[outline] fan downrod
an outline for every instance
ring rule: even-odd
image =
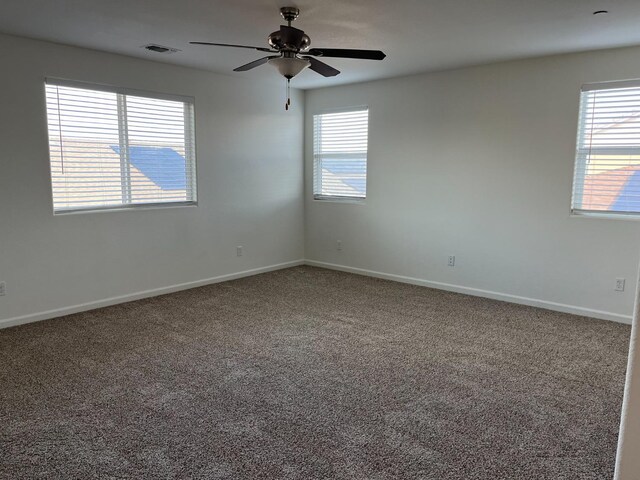
[[[281,7],[280,9],[280,13],[283,18],[288,22],[289,26],[291,26],[291,22],[295,21],[299,15],[300,11],[298,8],[294,7]]]

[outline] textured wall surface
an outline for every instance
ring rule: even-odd
[[[0,62],[7,73],[0,78],[0,281],[7,282],[7,295],[0,298],[0,321],[103,300],[292,261],[303,258],[302,154],[303,94],[294,90],[291,110],[285,113],[281,89],[265,89],[260,83],[235,76],[216,75],[196,70],[9,36],[0,36]],[[53,216],[52,211],[44,89],[44,78],[49,76],[195,97],[198,198],[198,207],[103,212]],[[236,245],[244,245],[244,256],[236,257]]]
[[[413,278],[485,295],[631,323],[639,252],[640,222],[569,216],[580,88],[584,83],[640,77],[640,47],[526,60],[312,91],[306,93],[306,258],[314,261]],[[320,111],[357,105],[369,105],[369,151],[367,200],[363,205],[314,201],[312,197],[312,117]],[[630,287],[624,293],[614,291],[615,278],[624,277]],[[456,255],[456,267],[447,267],[447,256]],[[342,251],[336,249],[336,240],[342,240]]]

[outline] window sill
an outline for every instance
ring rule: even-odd
[[[364,205],[366,202],[366,198],[354,197],[349,197],[327,196],[313,196],[313,201],[325,203],[338,203],[351,204]]]
[[[584,211],[572,211],[570,214],[570,218],[585,218],[598,219],[615,220],[640,221],[640,212],[636,213],[608,213],[604,212]]]
[[[146,210],[165,209],[197,207],[198,203],[196,202],[179,202],[181,203],[140,204],[128,206],[120,206],[96,208],[73,209],[54,211],[54,216],[60,216],[82,214],[84,214],[130,211],[141,210]]]

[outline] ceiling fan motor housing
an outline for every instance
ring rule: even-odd
[[[270,34],[268,38],[268,42],[271,47],[277,50],[305,51],[309,49],[311,42],[310,38],[307,34],[302,35],[299,45],[289,44],[283,42],[282,35],[280,29]]]

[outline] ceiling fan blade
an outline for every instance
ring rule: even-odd
[[[321,48],[311,48],[306,54],[315,56],[358,59],[381,60],[387,56],[382,51],[376,50],[341,49]]]
[[[320,61],[315,58],[311,57],[302,57],[308,59],[310,63],[309,68],[317,73],[326,77],[332,77],[338,75],[340,71],[323,62]]]
[[[267,56],[249,63],[241,66],[234,69],[234,71],[240,72],[241,71],[246,71],[252,69],[261,65],[268,62],[270,59],[274,58],[278,58],[278,56]]]
[[[215,43],[207,42],[195,42],[191,41],[190,44],[200,45],[217,46],[229,47],[242,48],[252,49],[265,52],[273,53],[277,53],[277,51],[268,48],[262,47],[249,46],[230,44]]]
[[[283,44],[293,46],[297,48],[299,47],[305,33],[305,32],[296,28],[290,26],[280,25],[280,33],[281,39]]]

